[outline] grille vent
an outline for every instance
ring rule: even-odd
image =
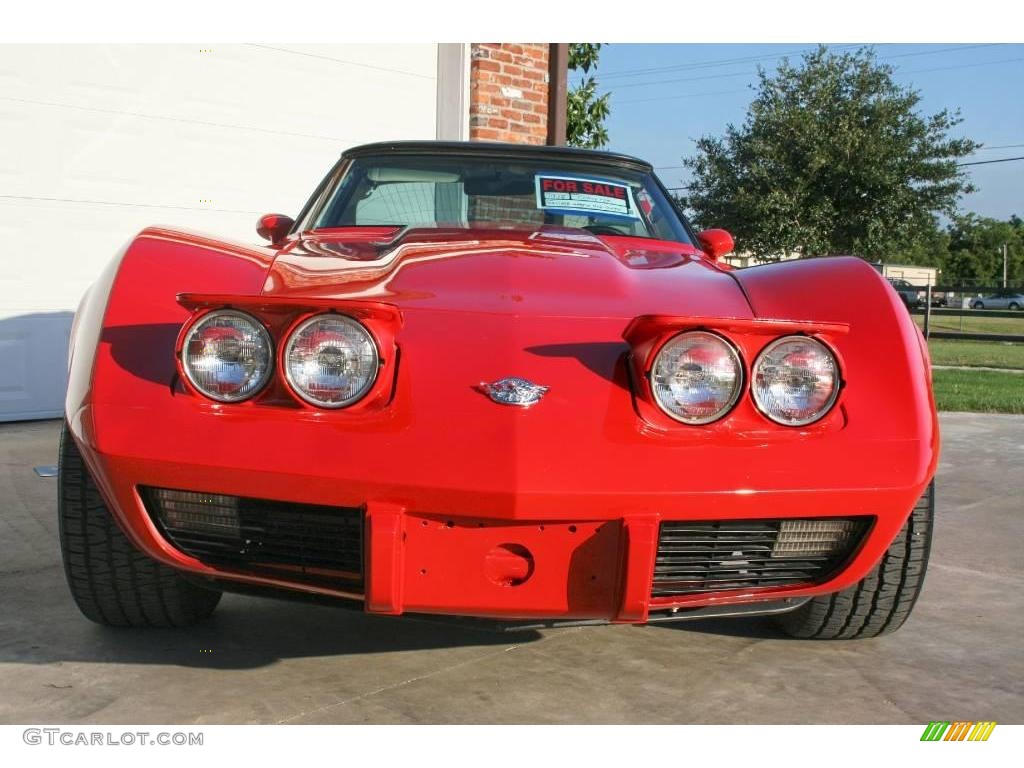
[[[350,588],[363,587],[363,508],[319,506],[198,492],[144,487],[139,490],[149,513],[170,543],[183,552],[206,564],[259,575],[269,575],[301,583]]]
[[[862,540],[870,525],[871,518],[829,518],[773,520],[699,522],[663,522],[660,527],[652,596],[657,597],[686,595],[739,589],[776,587],[824,581],[847,561]]]

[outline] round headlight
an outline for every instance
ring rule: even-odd
[[[781,338],[769,344],[758,356],[753,369],[752,395],[757,406],[768,418],[781,424],[791,426],[803,426],[818,420],[826,414],[838,397],[840,378],[836,358],[825,345],[811,337],[791,336]]]
[[[269,334],[262,324],[250,315],[232,310],[218,310],[203,315],[186,334],[182,350],[182,367],[190,383],[205,396],[223,402],[237,402],[252,396],[262,389],[270,377],[273,365],[272,343]]]
[[[650,375],[651,386],[656,402],[672,418],[693,425],[707,424],[724,416],[738,400],[742,389],[743,373],[739,357],[733,346],[717,335],[707,332],[695,331],[682,333],[668,341],[657,354]]]
[[[339,408],[352,404],[363,396],[374,382],[378,369],[378,350],[368,331],[358,322],[348,317],[335,314],[324,314],[312,317],[302,323],[292,332],[284,350],[284,363],[287,380],[298,395],[311,404],[325,408]]]

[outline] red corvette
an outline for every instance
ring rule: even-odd
[[[637,622],[774,612],[790,635],[820,638],[870,637],[899,628],[911,611],[925,576],[934,508],[931,485],[940,447],[926,346],[896,293],[870,265],[854,257],[810,259],[733,271],[718,260],[733,247],[728,232],[691,230],[646,162],[621,155],[548,147],[401,141],[346,151],[295,220],[279,214],[262,217],[258,231],[271,244],[257,247],[164,228],[146,228],[116,257],[84,298],[75,320],[61,457],[60,528],[65,568],[73,596],[86,617],[107,625],[182,626],[209,616],[224,590],[320,595],[381,614],[434,613],[512,620]]]

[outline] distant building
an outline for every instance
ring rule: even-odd
[[[787,261],[800,258],[800,254],[796,252],[783,255],[776,259],[766,259],[748,252],[742,253],[733,253],[723,257],[722,261],[736,268],[743,268],[757,266],[778,261]]]
[[[937,285],[940,272],[936,267],[892,264],[875,265],[880,268],[881,273],[888,278],[903,279],[915,286]]]

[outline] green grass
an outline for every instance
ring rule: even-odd
[[[956,370],[933,370],[933,386],[937,408],[941,411],[961,411],[1024,414],[1024,374],[1003,372]]]
[[[949,340],[941,339],[930,339],[929,344],[932,364],[940,365],[1024,369],[1024,343]]]
[[[930,321],[930,330],[959,331],[973,333],[986,333],[1024,336],[1024,312],[1020,312],[1020,317],[1005,318],[995,317],[986,317],[981,313],[975,313],[967,315],[947,316],[941,316],[932,315]],[[913,315],[915,322],[923,328],[924,315]]]

